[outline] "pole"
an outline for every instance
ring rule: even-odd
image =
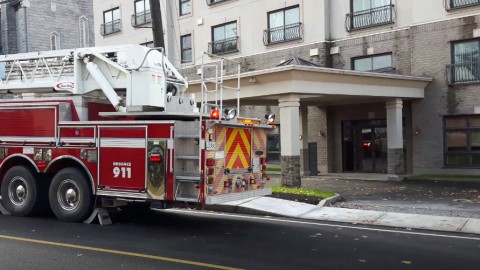
[[[150,2],[150,9],[152,21],[152,29],[153,35],[154,47],[160,47],[165,48],[165,44],[163,32],[163,26],[161,14],[160,0],[149,0]]]

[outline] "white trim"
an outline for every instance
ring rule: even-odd
[[[0,137],[0,141],[5,142],[36,142],[47,143],[54,142],[56,141],[55,137],[34,137],[30,136],[26,137],[20,136],[10,136],[8,137]]]
[[[50,50],[54,51],[59,50],[61,49],[60,36],[60,34],[56,31],[54,31],[50,33],[49,38]],[[52,43],[52,38],[54,38],[54,43]]]
[[[79,17],[79,43],[80,47],[88,47],[89,45],[89,22],[88,18],[84,15],[83,15]],[[84,38],[82,38],[83,33],[85,35]],[[82,42],[83,39],[83,43]]]
[[[142,149],[146,148],[145,143],[145,139],[143,138],[125,139],[127,138],[100,138],[100,147],[103,148],[138,148]]]

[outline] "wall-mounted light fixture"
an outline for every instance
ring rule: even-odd
[[[414,130],[414,135],[419,135],[420,134],[420,130],[417,126]]]
[[[324,131],[320,131],[320,134],[319,135],[323,138],[327,137],[326,136],[325,132]]]

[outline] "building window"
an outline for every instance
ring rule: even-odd
[[[268,29],[264,31],[264,44],[266,45],[301,39],[302,39],[303,30],[302,25],[300,22],[300,11],[299,6],[296,6],[287,8],[270,12],[268,14]]]
[[[391,0],[351,0],[351,13],[346,14],[346,19],[345,26],[347,31],[377,26],[386,24],[393,23],[395,14],[394,10],[394,6],[391,2]]]
[[[467,7],[478,5],[480,5],[480,0],[444,0],[444,4],[446,9],[448,10],[453,9]]]
[[[181,36],[181,59],[182,63],[192,62],[192,42],[191,35],[189,34],[187,35],[185,35]]]
[[[135,12],[136,13],[132,15],[132,26],[136,26],[145,24],[151,22],[151,17],[150,4],[149,0],[139,0],[134,2]]]
[[[140,45],[150,48],[154,48],[154,43],[152,40],[151,42],[141,43]]]
[[[121,31],[121,27],[120,10],[119,8],[115,8],[104,12],[103,15],[104,22],[101,26],[101,34],[104,35],[108,35],[117,32]]]
[[[447,66],[447,80],[449,84],[467,83],[476,82],[480,82],[480,39],[471,40],[452,43],[452,64]]]
[[[88,24],[89,22],[87,17],[85,16],[81,16],[79,19],[79,42],[80,47],[88,47],[89,45],[89,29]]]
[[[231,22],[220,25],[214,26],[212,28],[212,41],[209,45],[209,52],[213,54],[225,54],[229,53],[238,52],[238,41],[239,39],[237,35],[237,22]]]
[[[280,135],[279,133],[278,133],[274,134],[268,134],[267,137],[267,159],[269,163],[280,163],[281,159]]]
[[[458,116],[444,117],[444,154],[445,165],[451,167],[480,167],[480,115],[469,115],[465,116]]]
[[[183,16],[191,13],[192,11],[191,0],[179,0],[180,2],[179,7],[180,5],[180,16]]]
[[[384,54],[368,56],[357,57],[352,59],[352,70],[361,71],[371,72],[388,73],[394,73],[395,69],[392,66],[392,53],[387,53],[389,54]]]
[[[206,0],[206,1],[208,5],[212,5],[223,2],[230,1],[228,0]]]
[[[60,36],[58,32],[52,32],[50,35],[50,49],[53,50],[59,50],[60,48]]]

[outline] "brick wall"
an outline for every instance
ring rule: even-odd
[[[31,6],[26,8],[20,8],[17,10],[7,5],[2,5],[0,26],[2,39],[1,40],[4,51],[8,53],[15,53],[26,52],[28,43],[28,51],[32,52],[37,51],[50,50],[50,33],[57,32],[60,38],[60,48],[63,49],[79,47],[80,43],[79,26],[79,18],[83,15],[89,19],[89,46],[94,46],[93,2],[90,0],[49,0],[51,1],[40,0],[36,1],[30,1]]]

